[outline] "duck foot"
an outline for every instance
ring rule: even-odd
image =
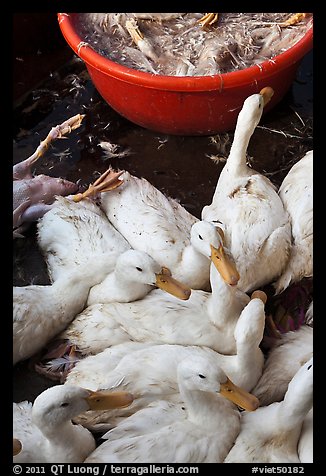
[[[202,28],[205,28],[212,25],[218,21],[218,13],[208,13],[195,22],[200,25],[201,25]]]
[[[119,178],[125,171],[116,172],[109,168],[106,172],[105,172],[92,184],[88,188],[85,192],[76,194],[72,196],[73,202],[78,202],[87,197],[98,194],[96,193],[106,192],[114,189],[120,186],[123,182],[123,180]]]

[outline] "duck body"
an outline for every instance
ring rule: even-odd
[[[118,462],[182,463],[187,462],[220,462],[236,437],[240,427],[240,415],[234,404],[223,399],[218,381],[226,382],[227,378],[222,376],[222,370],[211,364],[210,358],[191,357],[183,360],[179,363],[177,368],[179,392],[184,404],[177,404],[160,400],[151,404],[123,421],[103,437],[107,440],[90,455],[85,462],[90,463],[96,463],[109,461]]]
[[[166,196],[145,179],[133,176],[126,171],[122,176],[124,183],[117,189],[101,195],[101,206],[109,220],[134,249],[143,250],[153,257],[158,262],[169,268],[176,279],[182,281],[193,289],[209,290],[209,273],[210,261],[198,251],[191,241],[191,228],[193,224],[199,221],[175,200]]]
[[[312,277],[313,273],[313,150],[306,153],[291,169],[283,181],[278,192],[284,206],[290,217],[292,234],[292,242],[289,259],[283,272],[274,285],[277,293],[281,292],[291,284],[297,282],[306,277]]]
[[[76,203],[68,198],[58,197],[55,207],[50,214],[40,221],[38,228],[38,241],[47,262],[49,273],[54,281],[58,279],[72,267],[79,267],[83,266],[92,259],[95,266],[100,266],[102,261],[106,263],[107,274],[104,280],[91,287],[87,301],[88,305],[95,303],[124,302],[128,302],[142,298],[155,287],[160,287],[169,292],[181,291],[182,285],[164,272],[161,267],[153,258],[143,251],[133,250],[123,237],[110,223],[101,209],[89,199]],[[189,288],[184,288],[180,298],[186,299]]]
[[[230,418],[228,430],[222,426],[222,422],[215,417],[214,426],[211,422],[210,428],[199,427],[196,423],[189,422],[185,414],[184,405],[162,400],[151,404],[145,409],[138,412],[129,418],[138,417],[136,421],[129,421],[125,431],[123,426],[115,433],[110,432],[107,436],[108,440],[92,453],[85,462],[90,463],[110,462],[115,463],[200,463],[217,463],[222,461],[223,456],[231,445],[237,434],[239,426],[239,416],[235,408],[231,410],[234,415],[229,415],[230,409],[223,405],[221,406]],[[153,427],[163,427],[151,433],[145,429],[139,434],[139,427],[144,428],[144,424],[138,420],[143,417],[156,423]],[[209,411],[213,412],[213,404]],[[220,435],[216,437],[217,430]],[[134,426],[137,431],[132,431]],[[114,441],[110,441],[113,436]],[[164,444],[160,445],[163,440]]]
[[[243,412],[241,420],[241,430],[232,448],[226,458],[224,463],[296,463],[300,462],[298,454],[298,443],[303,422],[313,404],[313,381],[312,358],[300,368],[291,381],[284,398],[281,402],[275,402],[267,406],[261,407],[252,413]]]
[[[313,329],[307,325],[302,325],[298,330],[289,332],[282,334],[280,339],[276,341],[275,345],[268,353],[261,376],[254,388],[252,389],[252,393],[257,396],[263,406],[283,399],[288,387],[289,383],[301,366],[307,362],[312,357],[313,351]]]
[[[107,431],[118,421],[131,415],[146,407],[154,401],[159,400],[176,403],[180,403],[181,399],[179,392],[177,376],[177,366],[184,358],[209,358],[218,365],[218,354],[208,347],[192,346],[186,346],[174,344],[160,344],[154,345],[150,343],[128,342],[108,348],[95,355],[91,355],[80,361],[68,374],[65,384],[83,386],[87,383],[92,390],[100,388],[119,390],[131,389],[135,398],[131,406],[127,408],[100,412],[86,412],[74,420],[93,431]],[[119,362],[114,365],[115,358],[111,359],[112,355],[122,354],[122,349],[126,349],[124,354]]]
[[[274,435],[273,429],[268,428],[266,431],[257,432],[258,425],[263,426],[272,419],[277,425],[278,417],[278,407],[273,408],[267,407],[261,407],[259,412],[255,415],[255,419],[242,415],[241,430],[235,444],[225,459],[224,463],[300,463],[297,452],[297,444],[301,429],[300,424],[294,429],[280,433],[276,432]],[[278,405],[276,403],[271,405]],[[252,431],[250,426],[253,427]]]
[[[204,207],[202,211],[202,219],[224,226],[225,242],[233,257],[240,275],[239,288],[246,292],[259,288],[269,283],[280,275],[288,259],[291,240],[291,228],[288,214],[284,209],[283,204],[277,193],[275,186],[264,176],[247,166],[246,161],[246,153],[250,138],[259,122],[263,111],[264,101],[262,94],[254,94],[246,99],[238,117],[234,138],[229,156],[218,180],[211,204]]]
[[[126,356],[130,357],[131,354],[138,353],[142,349],[154,346],[152,343],[143,343],[130,341],[115,345],[107,348],[97,354],[88,356],[77,362],[67,375],[65,383],[80,386],[94,390],[105,386],[109,387],[109,385],[104,385],[105,381],[109,381],[109,375]]]
[[[27,359],[43,348],[50,339],[63,330],[76,315],[84,309],[90,288],[102,280],[106,275],[105,259],[96,267],[93,263],[75,268],[64,274],[51,285],[45,285],[13,286],[13,344],[14,364],[21,360]]]
[[[252,299],[243,310],[240,316],[235,330],[237,353],[229,356],[223,355],[207,347],[203,346],[160,344],[155,345],[130,342],[111,347],[93,356],[88,356],[77,363],[67,376],[66,383],[94,389],[103,388],[127,391],[132,391],[135,398],[132,405],[128,408],[102,412],[89,412],[78,417],[78,422],[92,430],[105,429],[118,417],[129,416],[158,398],[174,402],[179,400],[178,395],[177,366],[183,359],[200,357],[208,358],[228,374],[234,384],[249,392],[261,375],[264,362],[263,352],[259,348],[259,344],[262,339],[265,319],[264,304],[260,299]],[[117,362],[116,355],[121,355],[121,360]]]
[[[193,290],[188,301],[182,301],[159,290],[153,290],[141,300],[128,303],[97,304],[90,306],[77,316],[61,335],[62,339],[68,339],[84,354],[95,354],[110,346],[129,341],[191,345],[204,345],[222,353],[231,354],[236,353],[236,346],[234,336],[234,328],[241,312],[250,299],[248,295],[238,290],[236,286],[226,284],[212,263],[211,268],[211,277],[212,293],[199,290]]]
[[[204,213],[205,219],[213,221],[217,218],[225,225],[225,241],[229,246],[238,268],[240,276],[239,286],[243,291],[247,292],[265,285],[278,275],[285,265],[288,256],[285,251],[289,249],[290,241],[290,226],[282,205],[278,200],[276,191],[261,175],[251,175],[238,180],[236,186],[225,196],[214,195],[213,201],[219,204],[219,210],[213,214]],[[223,182],[219,179],[219,186],[223,187]],[[259,216],[266,216],[262,221]],[[229,178],[225,182],[229,184]]]
[[[112,259],[111,269],[108,266],[108,271],[113,270],[117,257],[125,251],[132,248],[119,232],[112,226],[99,206],[92,200],[87,198],[77,203],[69,198],[57,197],[53,209],[38,222],[37,236],[38,244],[46,260],[50,278],[54,281],[73,266],[84,264],[89,260],[91,256],[111,255]]]

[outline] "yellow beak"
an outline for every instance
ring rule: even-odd
[[[226,283],[233,286],[237,284],[240,278],[240,276],[237,270],[235,265],[229,258],[225,253],[224,249],[221,244],[218,249],[211,245],[210,244],[211,252],[211,259],[215,266],[217,270],[220,274]]]
[[[240,407],[248,411],[252,411],[256,410],[259,406],[259,400],[253,395],[232,383],[228,378],[227,382],[221,385],[220,394]]]
[[[267,86],[261,90],[259,94],[263,96],[264,102],[264,108],[267,104],[271,99],[274,94],[274,90],[270,87]]]
[[[173,295],[178,298],[184,300],[188,300],[191,294],[191,288],[178,281],[171,276],[171,271],[167,268],[162,268],[161,273],[156,274],[156,286],[161,289],[168,293]]]
[[[91,410],[104,410],[108,409],[121,408],[129,406],[133,401],[133,395],[127,392],[121,391],[89,391],[89,395],[86,400]]]

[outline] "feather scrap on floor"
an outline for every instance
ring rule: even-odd
[[[118,150],[121,146],[117,144],[114,144],[108,141],[101,141],[98,145],[102,148],[103,154],[103,159],[106,160],[112,158],[121,158],[125,156],[129,155],[132,153],[130,148],[129,148],[119,151]]]

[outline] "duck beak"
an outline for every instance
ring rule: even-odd
[[[257,290],[252,293],[250,298],[251,300],[257,298],[261,300],[265,305],[267,301],[267,296],[265,292],[260,290]]]
[[[252,411],[256,410],[259,406],[259,400],[253,395],[249,393],[243,389],[237,386],[231,382],[228,378],[225,384],[221,384],[220,394],[224,397],[236,404],[238,406],[248,411]]]
[[[85,398],[91,410],[103,410],[119,408],[128,407],[133,401],[133,395],[127,392],[121,391],[89,391],[89,396]]]
[[[15,438],[13,438],[13,456],[14,456],[18,455],[21,451],[22,449],[22,445],[21,441]]]
[[[182,300],[188,300],[191,294],[191,288],[178,281],[172,277],[169,269],[163,267],[160,273],[156,273],[156,286],[161,289],[170,294]]]
[[[264,108],[267,104],[271,99],[274,94],[274,90],[270,87],[264,87],[259,93],[262,97],[263,95],[264,103]]]
[[[235,265],[229,258],[226,254],[222,244],[217,248],[210,244],[211,252],[211,259],[215,266],[217,270],[220,274],[226,283],[232,286],[236,286],[240,278],[240,276],[237,270]]]

